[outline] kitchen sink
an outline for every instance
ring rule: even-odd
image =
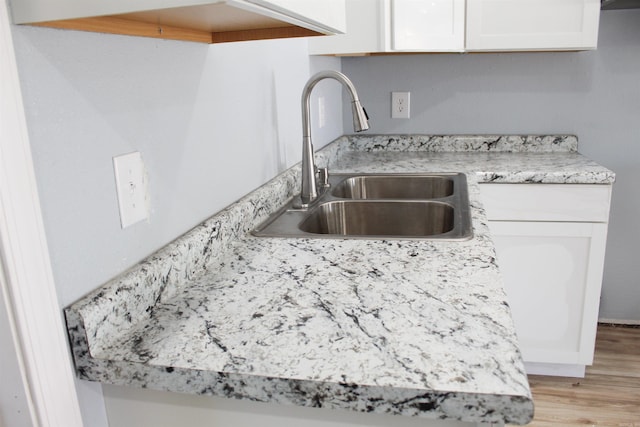
[[[450,176],[420,175],[401,175],[387,176],[375,175],[373,176],[356,176],[348,178],[339,183],[331,193],[336,197],[352,199],[426,199],[441,198],[451,196],[454,190],[454,178]]]
[[[451,231],[454,226],[454,208],[447,203],[428,201],[399,202],[377,201],[334,201],[321,204],[308,215],[299,226],[301,231],[317,234],[327,234],[345,236],[387,236],[424,237],[438,235]]]
[[[295,198],[251,232],[256,236],[271,237],[382,239],[414,239],[469,240],[473,235],[466,179],[465,175],[460,173],[441,173],[437,174],[333,174],[329,176],[327,185],[322,195],[308,208],[297,208]]]

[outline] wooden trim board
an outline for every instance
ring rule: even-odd
[[[193,30],[138,21],[129,20],[121,18],[107,16],[109,17],[98,17],[53,21],[30,24],[31,25],[62,29],[124,35],[145,37],[206,43],[212,43],[212,33],[205,31]]]
[[[205,43],[218,43],[242,41],[284,38],[316,36],[322,34],[305,28],[294,26],[287,26],[275,28],[264,28],[244,30],[212,32],[152,23],[121,18],[116,16],[107,16],[43,22],[27,24],[37,26],[62,29],[144,37]]]

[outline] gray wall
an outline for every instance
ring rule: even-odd
[[[14,26],[14,36],[29,131],[45,223],[61,305],[67,305],[301,159],[301,124],[300,97],[304,83],[316,68],[340,68],[339,58],[309,58],[305,39],[207,45]],[[140,150],[150,177],[151,219],[124,230],[120,228],[112,161],[113,156]],[[340,84],[322,81],[314,92],[314,98],[323,93],[327,103],[328,125],[314,134],[316,149],[342,134]]]
[[[208,45],[16,26],[12,28],[40,197],[59,301],[64,307],[116,275],[301,159],[301,124],[300,95],[309,75],[319,69],[340,68],[339,58],[308,58],[306,39]],[[140,150],[149,175],[151,199],[151,220],[121,230],[111,157]],[[314,91],[313,106],[320,95],[326,99],[327,125],[313,133],[316,149],[343,134],[341,112],[341,85],[330,81],[320,83]],[[100,385],[80,381],[76,384],[86,426],[106,426],[106,418]]]
[[[605,267],[604,286],[600,314],[600,318],[640,321],[640,268],[638,244],[640,240],[640,191],[637,185],[640,181],[640,9],[602,12],[598,50],[590,52],[568,53],[528,53],[420,55],[343,58],[343,71],[351,77],[371,118],[371,133],[417,133],[438,134],[461,133],[569,133],[579,135],[579,152],[616,172]],[[391,91],[411,91],[411,119],[390,119],[390,95]],[[345,131],[349,132],[351,119],[344,110]]]

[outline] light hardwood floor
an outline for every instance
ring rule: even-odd
[[[529,427],[596,426],[640,427],[640,328],[605,325],[598,326],[594,364],[587,369],[585,378],[568,378],[544,376],[530,376],[529,380],[533,395],[536,410],[534,420]]]

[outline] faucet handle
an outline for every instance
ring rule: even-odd
[[[318,186],[327,187],[329,187],[329,174],[328,169],[329,168],[326,167],[322,168],[317,168],[317,176],[318,174],[317,180]]]

